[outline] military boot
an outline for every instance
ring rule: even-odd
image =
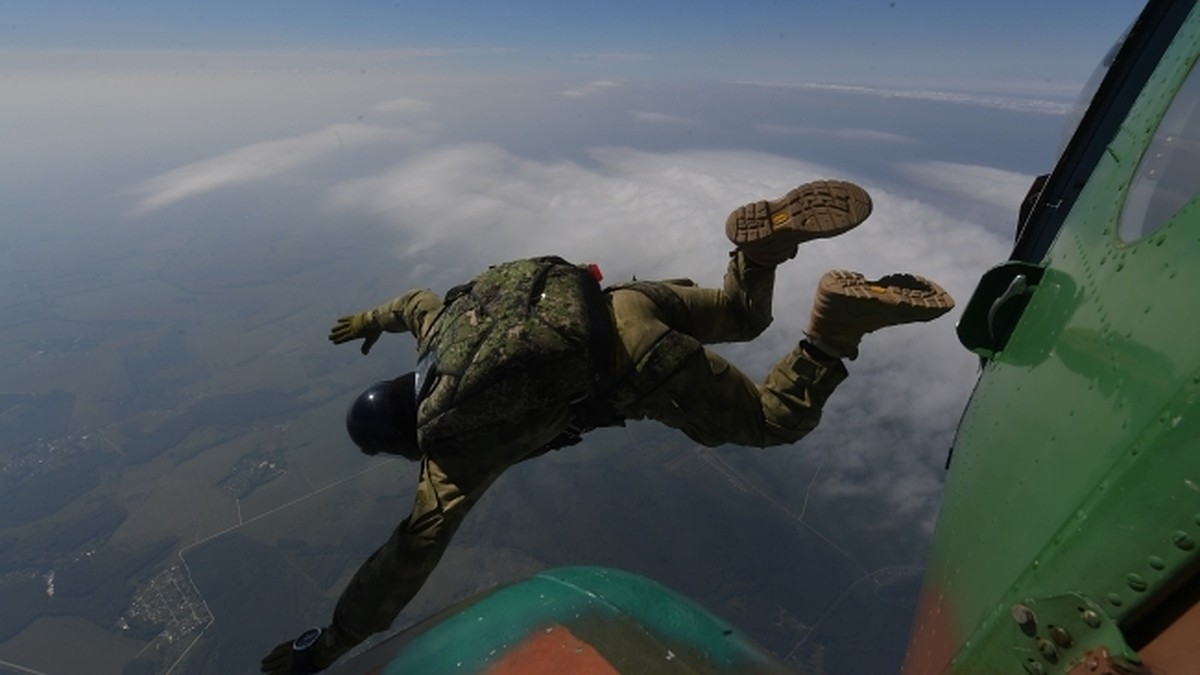
[[[937,284],[925,278],[909,274],[891,274],[874,281],[867,280],[862,274],[850,271],[836,270],[825,273],[820,280],[807,333],[810,343],[824,353],[839,358],[857,358],[859,344],[863,335],[888,326],[932,320],[946,313],[955,306],[953,298]]]
[[[730,240],[755,262],[764,265],[776,265],[795,256],[800,243],[813,239],[832,237],[847,231],[863,222],[871,214],[872,202],[867,192],[858,186],[848,182],[829,180],[803,184],[777,200],[752,202],[736,209],[729,215],[726,224],[726,233]]]

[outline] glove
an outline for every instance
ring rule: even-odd
[[[311,632],[307,632],[299,638],[280,643],[265,657],[261,660],[260,672],[272,675],[296,675],[300,673],[315,673],[326,669],[343,654],[348,651],[349,647],[336,645],[337,640],[332,631],[328,629],[322,629],[315,640],[304,641]],[[307,642],[302,650],[298,648],[301,641]]]
[[[368,312],[339,317],[330,331],[329,340],[335,344],[340,344],[359,338],[365,339],[360,349],[363,355],[367,354],[383,332]]]
[[[293,675],[293,641],[289,640],[278,645],[265,657],[261,660],[260,672],[272,675]]]

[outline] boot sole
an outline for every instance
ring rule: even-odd
[[[867,192],[855,184],[842,181],[828,180],[809,183],[799,186],[777,200],[754,202],[735,209],[727,219],[726,232],[731,242],[750,253],[783,250],[809,240],[837,236],[859,225],[872,213],[872,202]]]
[[[869,281],[860,273],[842,270],[827,272],[821,279],[820,291],[828,296],[828,304],[843,302],[853,306],[852,314],[861,320],[879,316],[887,317],[889,325],[933,320],[950,311],[955,305],[953,298],[935,282],[920,276],[909,274],[895,274],[886,276],[876,281]]]

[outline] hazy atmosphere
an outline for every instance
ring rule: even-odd
[[[343,432],[344,409],[364,386],[413,367],[412,337],[387,334],[368,358],[324,339],[335,317],[374,306],[415,285],[442,292],[496,262],[545,253],[600,265],[608,282],[685,276],[719,285],[730,248],[722,229],[730,209],[821,177],[853,180],[873,194],[875,214],[852,234],[807,245],[778,271],[774,324],[756,342],[717,349],[757,379],[803,335],[816,281],[827,268],[920,273],[940,281],[960,302],[951,317],[868,336],[818,430],[793,447],[705,449],[652,422],[594,433],[582,444],[514,467],[472,513],[430,583],[394,625],[395,631],[473,593],[551,566],[610,565],[652,577],[724,617],[802,673],[894,673],[903,655],[954,428],[977,374],[976,359],[957,344],[953,327],[980,274],[1009,253],[1019,203],[1034,176],[1052,167],[1072,104],[1094,67],[1142,7],[1135,1],[963,3],[894,2],[604,3],[363,3],[211,3],[189,11],[147,3],[7,3],[0,24],[0,628],[0,673],[251,673],[271,646],[328,619],[341,586],[409,511],[416,467],[360,455]]]

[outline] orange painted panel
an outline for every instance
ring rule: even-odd
[[[531,635],[518,645],[504,654],[501,660],[486,671],[487,675],[561,675],[566,672],[575,675],[621,675],[596,649],[574,636],[565,626],[556,624]]]

